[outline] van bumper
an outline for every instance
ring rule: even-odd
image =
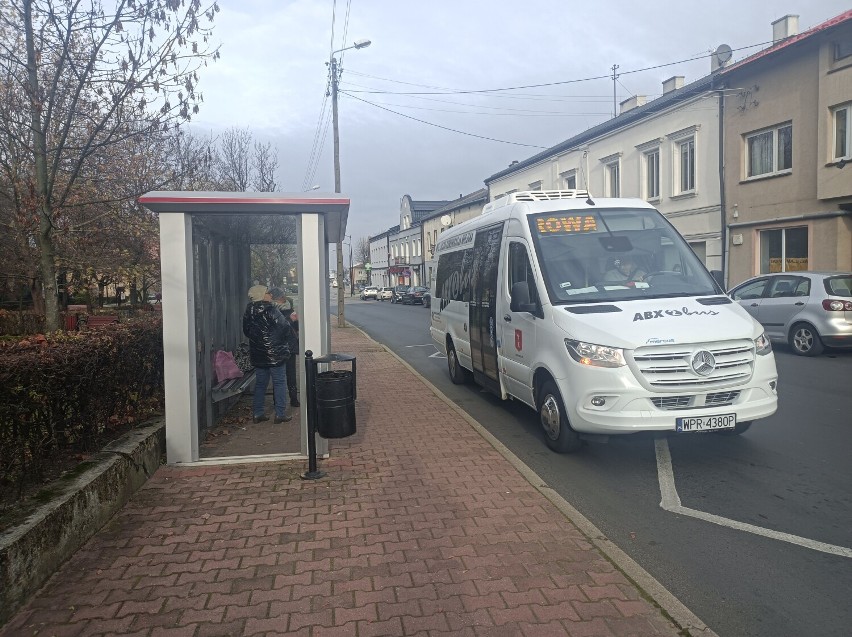
[[[558,381],[562,397],[571,396],[573,400],[565,401],[571,426],[578,432],[600,434],[624,434],[645,431],[676,431],[676,418],[735,414],[738,423],[756,420],[770,416],[777,411],[777,374],[767,373],[759,377],[756,373],[749,383],[738,386],[692,392],[653,393],[637,385],[633,389],[622,388],[614,392],[612,388],[594,387],[580,388],[575,384],[571,388],[565,379]],[[705,404],[708,395],[719,394],[726,392],[738,392],[737,397],[728,404],[710,406]],[[652,400],[662,398],[688,400],[690,406],[686,408],[665,408],[656,406]],[[596,405],[592,402],[594,398],[603,399],[604,405]]]

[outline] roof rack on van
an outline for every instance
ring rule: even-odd
[[[489,213],[495,209],[516,202],[525,202],[555,200],[563,199],[590,198],[590,193],[586,190],[571,189],[569,190],[522,191],[504,195],[485,205],[483,210],[483,214]]]

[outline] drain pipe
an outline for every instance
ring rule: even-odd
[[[728,288],[729,250],[728,241],[726,203],[725,176],[724,114],[724,100],[725,102],[724,82],[717,89],[719,98],[718,103],[718,122],[719,140],[718,144],[719,160],[719,172],[720,206],[721,227],[720,229],[722,254],[722,278],[726,292]]]

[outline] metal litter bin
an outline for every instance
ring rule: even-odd
[[[331,439],[344,438],[353,435],[356,431],[355,401],[356,397],[356,360],[354,356],[343,354],[331,354],[324,357],[306,360],[312,369],[309,383],[313,384],[313,392],[309,386],[309,396],[313,396],[313,404],[317,434],[324,438]],[[315,365],[334,362],[351,362],[351,370],[333,370],[317,373]]]

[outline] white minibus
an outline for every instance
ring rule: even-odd
[[[502,398],[520,400],[538,412],[547,445],[557,453],[578,450],[583,438],[646,431],[743,433],[755,420],[772,415],[777,409],[777,372],[771,346],[759,323],[728,296],[674,227],[646,201],[629,199],[592,199],[586,191],[518,191],[487,204],[480,216],[444,231],[435,248],[437,267],[431,290],[431,336],[446,354],[451,380],[459,385],[471,379]]]

